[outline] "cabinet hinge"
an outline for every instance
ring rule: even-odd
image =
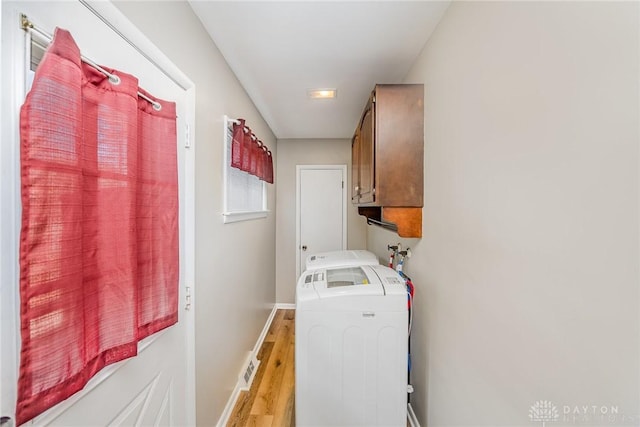
[[[190,127],[187,123],[185,126],[185,148],[189,148],[191,147],[190,134]]]
[[[344,181],[342,181],[341,184],[341,188],[345,189],[344,188]]]

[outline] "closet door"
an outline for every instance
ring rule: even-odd
[[[108,3],[94,4],[95,12],[81,2],[3,2],[0,6],[2,14],[2,145],[0,152],[3,176],[0,186],[0,232],[1,286],[0,363],[2,378],[0,389],[0,415],[15,419],[16,391],[20,347],[18,247],[20,224],[19,136],[19,110],[29,85],[30,40],[19,26],[19,16],[22,12],[39,27],[51,34],[56,26],[70,31],[84,55],[101,64],[125,71],[138,77],[141,86],[158,98],[176,101],[178,120],[178,161],[180,212],[180,287],[179,320],[177,324],[151,336],[140,343],[137,356],[107,367],[98,373],[81,391],[26,424],[47,426],[102,425],[195,425],[195,420],[193,364],[193,312],[186,309],[186,282],[192,280],[192,263],[185,259],[185,250],[193,247],[192,225],[184,220],[193,216],[193,197],[185,197],[193,192],[192,152],[185,148],[186,118],[192,116],[192,93],[189,81],[176,78],[179,73],[160,60],[157,66],[137,50],[152,49],[138,32],[114,6]],[[142,40],[136,49],[118,33],[133,34],[133,40]]]

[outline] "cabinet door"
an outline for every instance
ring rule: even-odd
[[[359,131],[359,195],[360,193],[359,203],[371,203],[375,201],[375,183],[374,179],[375,169],[375,132],[374,128],[375,120],[375,107],[374,96],[372,95],[363,114]]]
[[[360,172],[360,167],[359,163],[360,159],[360,141],[359,128],[358,128],[352,140],[352,162],[351,197],[352,203],[356,204],[359,202],[360,194],[360,180],[359,176]]]

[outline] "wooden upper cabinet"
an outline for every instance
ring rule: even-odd
[[[360,191],[359,174],[360,142],[360,138],[358,128],[352,139],[352,174],[351,185],[352,203],[356,204],[359,202],[360,196],[359,189]]]
[[[394,85],[376,85],[366,105],[352,140],[352,203],[367,209],[360,209],[368,218],[379,217],[374,219],[384,222],[384,208],[422,208],[423,204],[424,94],[423,84],[398,84]],[[414,209],[405,212],[394,209],[394,220],[399,213],[418,212]],[[421,209],[419,222],[421,226]],[[398,223],[398,231],[402,227]],[[382,208],[376,211],[375,207]]]
[[[359,129],[359,155],[360,155],[358,168],[359,172],[359,204],[375,202],[375,183],[374,174],[375,170],[374,161],[374,131],[375,103],[372,95],[362,116]]]

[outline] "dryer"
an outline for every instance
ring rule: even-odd
[[[406,426],[407,414],[407,357],[408,326],[407,293],[404,281],[393,269],[379,265],[327,267],[309,270],[301,275],[296,288],[295,355],[296,383],[295,387],[296,425],[303,426]]]

